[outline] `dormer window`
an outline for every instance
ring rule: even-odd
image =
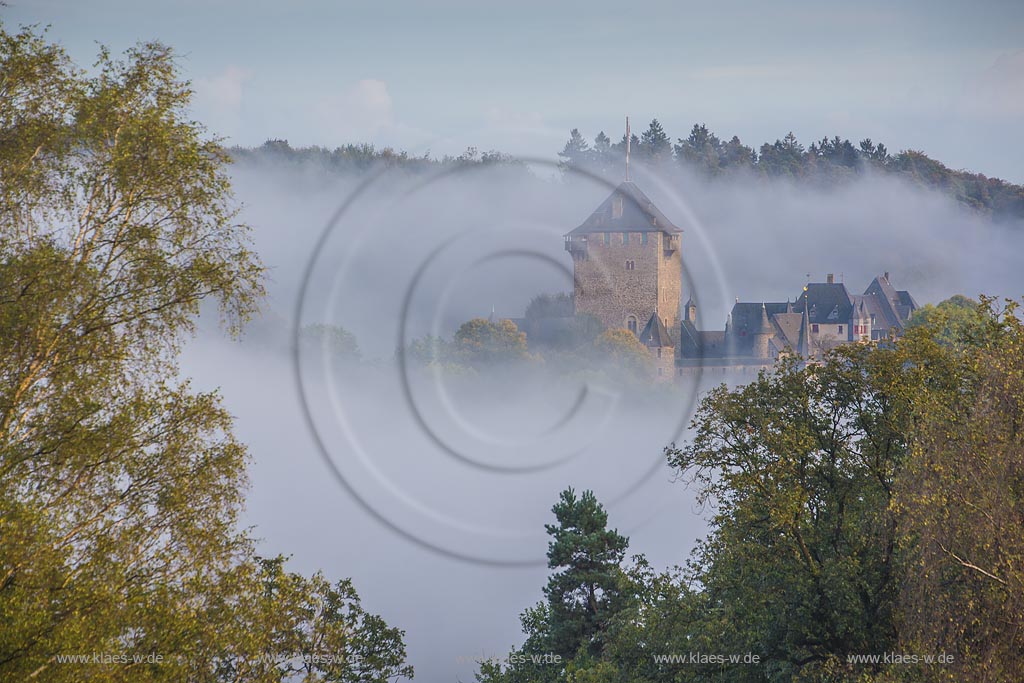
[[[839,316],[839,310],[837,304],[828,315],[826,319],[832,320],[836,320]]]
[[[621,195],[617,195],[612,202],[612,218],[614,219],[621,218],[623,213],[623,199]]]

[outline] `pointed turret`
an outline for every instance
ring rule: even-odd
[[[759,317],[752,331],[753,337],[753,356],[760,358],[769,358],[769,348],[770,339],[775,333],[765,307],[763,302]]]
[[[804,307],[799,335],[798,354],[804,358],[810,358],[810,327],[809,316],[806,298],[804,299]]]
[[[774,334],[774,330],[771,324],[770,320],[766,311],[766,307],[764,303],[762,303],[762,307],[760,313],[760,319],[757,327],[754,331],[754,334],[766,334],[770,335]]]

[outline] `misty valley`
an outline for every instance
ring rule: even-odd
[[[2,23],[0,36],[0,681],[393,682],[405,680],[546,683],[1019,681],[1024,677],[1024,275],[1024,186],[941,161],[918,149],[832,134],[805,146],[794,133],[754,146],[669,110],[641,127],[615,110],[598,129],[579,101],[569,109],[597,134],[566,125],[542,136],[547,153],[487,151],[491,138],[454,153],[455,134],[435,140],[445,153],[351,140],[300,145],[262,132],[260,141],[232,139],[206,127],[196,108],[227,128],[274,112],[244,109],[246,69],[192,83],[187,54],[158,41],[88,54],[35,25]],[[345,121],[414,137],[423,131],[399,120],[383,81],[364,78],[344,97],[361,103]],[[699,72],[699,83],[738,77],[732,66]],[[290,108],[294,138],[303,140],[302,116]],[[996,75],[1012,72],[1017,59],[998,57]],[[653,108],[624,97],[615,107]]]

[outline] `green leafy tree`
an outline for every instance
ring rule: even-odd
[[[361,354],[355,335],[340,326],[319,323],[305,326],[300,332],[300,342],[306,350],[315,353],[323,352],[334,358],[344,361],[359,361]]]
[[[617,377],[631,379],[650,379],[655,375],[651,352],[639,340],[635,334],[623,328],[613,328],[604,331],[594,340],[593,347],[594,358],[605,370],[610,371]]]
[[[526,361],[532,359],[527,346],[526,334],[520,331],[512,321],[505,319],[492,322],[482,318],[475,318],[460,326],[453,339],[452,352],[455,359],[474,365]]]
[[[901,577],[896,567],[898,534],[891,506],[895,475],[908,453],[908,419],[925,382],[948,382],[950,368],[933,340],[903,340],[895,349],[850,346],[833,353],[823,364],[804,367],[788,361],[745,387],[713,389],[703,401],[694,420],[696,433],[691,443],[667,451],[670,463],[699,487],[699,501],[715,504],[709,537],[699,545],[691,567],[709,602],[723,609],[725,620],[720,646],[729,652],[756,652],[765,668],[733,667],[731,680],[791,680],[798,677],[825,677],[846,666],[847,654],[888,652],[898,643],[895,607]],[[925,374],[917,365],[926,359],[931,364]]]
[[[903,528],[902,539],[908,566],[901,602],[904,647],[916,651],[952,655],[952,662],[929,672],[929,681],[1020,681],[1024,675],[1024,477],[1024,441],[1020,427],[1024,420],[1024,331],[1015,302],[1000,313],[987,298],[980,309],[969,307],[969,302],[954,298],[951,308],[971,313],[967,326],[951,327],[945,318],[934,321],[946,355],[954,361],[959,376],[954,391],[924,393],[914,432],[913,456],[897,481],[896,505]],[[959,330],[965,333],[959,341],[949,338]],[[979,316],[984,320],[984,328],[979,330]]]
[[[559,293],[554,295],[542,294],[534,297],[527,306],[525,313],[527,319],[536,319],[558,317],[571,317],[574,313],[574,308],[572,295],[565,293]]]
[[[0,27],[0,353],[0,677],[5,680],[81,681],[222,680],[218,663],[233,651],[249,660],[272,651],[282,633],[268,616],[290,609],[283,602],[257,615],[244,609],[263,589],[244,579],[258,569],[251,538],[237,527],[246,481],[246,449],[232,435],[232,420],[215,393],[198,393],[178,378],[177,356],[204,302],[216,302],[230,334],[255,312],[262,292],[263,268],[248,244],[246,226],[238,224],[225,167],[227,154],[189,118],[189,88],[177,78],[172,50],[159,44],[144,44],[116,60],[104,50],[89,75],[74,68],[62,50],[28,28],[12,35]],[[103,665],[60,663],[60,658],[94,653],[122,654],[128,661]],[[281,671],[251,671],[230,681],[281,681]],[[166,659],[159,666],[145,659],[158,654]],[[265,640],[245,633],[270,633]]]
[[[957,295],[941,302],[937,305],[927,304],[915,310],[907,324],[908,328],[923,327],[930,329],[937,339],[946,344],[967,345],[974,343],[985,334],[991,321],[992,315],[988,304],[982,304],[962,295]]]

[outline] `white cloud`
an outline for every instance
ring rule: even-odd
[[[223,135],[230,136],[236,133],[240,124],[245,84],[252,78],[252,72],[236,65],[229,65],[219,73],[210,77],[202,77],[195,79],[193,86],[195,91],[195,107],[203,121],[216,133]]]
[[[1016,116],[1024,114],[1024,49],[1000,54],[990,66],[967,85],[964,107],[969,113],[1000,116]]]
[[[336,142],[371,141],[381,132],[394,126],[393,101],[385,82],[377,79],[362,79],[340,93],[325,95],[314,109],[313,114],[319,127],[326,132]]]

